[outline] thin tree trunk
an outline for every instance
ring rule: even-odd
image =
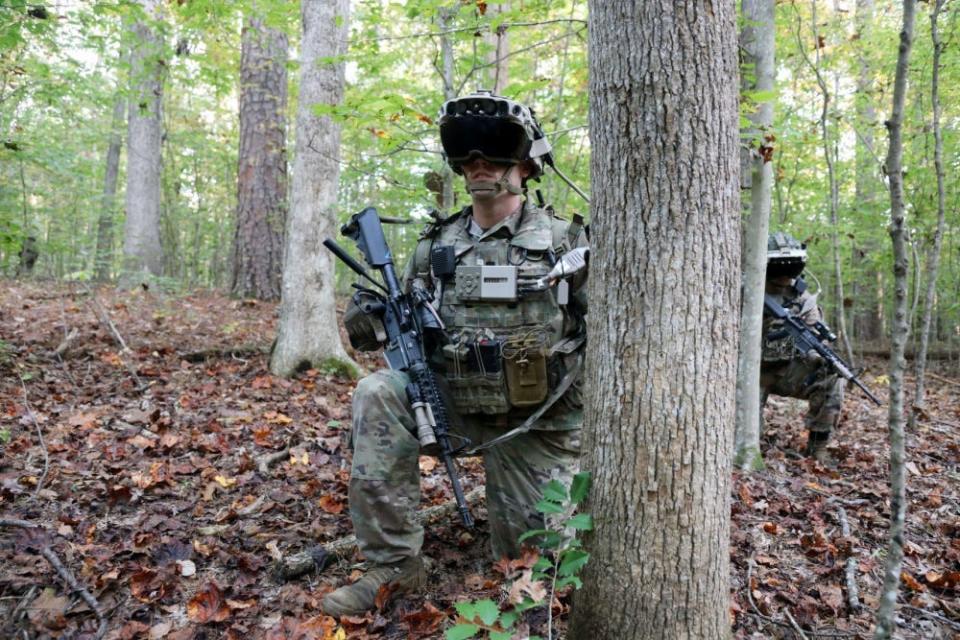
[[[286,157],[287,61],[288,39],[283,31],[266,26],[261,17],[252,16],[247,19],[242,35],[240,109],[240,146],[238,160],[238,204],[233,250],[232,295],[273,301],[279,299],[282,279],[283,237],[287,208],[287,162]]]
[[[831,226],[831,241],[834,272],[834,306],[837,325],[837,332],[844,347],[849,364],[853,364],[853,354],[846,328],[843,287],[839,240],[839,185],[836,175],[835,158],[831,148],[828,120],[831,95],[821,70],[820,39],[817,22],[816,0],[811,0],[811,21],[814,45],[814,61],[812,65],[822,97],[822,107],[819,122],[821,131],[822,147],[828,175],[828,197]]]
[[[753,124],[750,169],[752,173],[750,213],[743,228],[742,299],[736,398],[736,428],[734,466],[744,470],[754,470],[764,468],[759,443],[761,429],[760,372],[762,337],[762,320],[769,222],[772,201],[774,137],[771,130],[773,122],[773,98],[760,103],[756,112],[749,117]],[[746,25],[742,32],[741,48],[746,52],[745,63],[753,65],[755,78],[753,89],[759,92],[772,92],[775,84],[774,52],[775,48],[775,0],[742,0],[741,8]]]
[[[488,87],[494,94],[502,94],[509,82],[508,65],[509,41],[507,29],[502,25],[495,31],[491,31],[487,37],[488,43],[492,48],[487,60],[489,66]],[[501,14],[510,10],[509,1],[502,4],[494,4],[487,9],[492,15]]]
[[[161,52],[162,44],[159,37],[147,21],[141,20],[134,24],[135,43],[131,51],[131,74],[132,94],[130,98],[128,119],[126,211],[124,234],[124,258],[120,286],[125,288],[135,286],[161,274],[163,259],[160,237],[161,162],[161,103],[162,93]],[[161,0],[138,0],[147,20],[157,20]]]
[[[939,83],[940,60],[943,48],[938,29],[938,18],[945,0],[935,0],[931,16],[931,36],[934,49],[933,54],[931,88],[932,110],[932,122],[935,145],[934,152],[934,161],[937,183],[937,200],[938,220],[933,244],[927,261],[926,290],[921,325],[919,351],[916,362],[916,386],[914,403],[916,407],[921,408],[925,406],[925,371],[936,293],[936,289],[945,223],[945,179],[943,161],[943,143],[940,118]],[[909,419],[911,432],[915,424],[918,411],[911,411]]]
[[[870,60],[864,51],[872,44],[872,27],[874,19],[874,0],[857,0],[855,12],[858,71],[855,100],[856,114],[855,171],[855,197],[852,210],[858,219],[872,219],[876,206],[878,185],[874,147],[874,128],[876,121],[874,90]],[[854,264],[857,274],[853,282],[852,297],[854,301],[852,335],[856,342],[875,341],[881,337],[881,311],[883,302],[878,295],[878,286],[868,277],[860,277],[869,275],[869,260],[878,249],[872,234],[868,234],[854,250]]]
[[[340,341],[336,310],[333,258],[322,246],[322,239],[337,235],[337,191],[339,179],[340,127],[328,117],[320,117],[311,112],[314,104],[339,104],[343,99],[344,65],[342,61],[330,62],[323,59],[345,53],[349,0],[335,0],[331,2],[305,2],[300,6],[303,26],[300,87],[292,184],[292,197],[286,237],[282,295],[277,341],[271,359],[271,371],[278,375],[288,376],[305,366],[321,367],[337,361],[353,367]]]
[[[106,157],[103,192],[101,200],[101,209],[98,216],[97,235],[95,258],[95,280],[102,282],[110,280],[110,269],[113,262],[113,230],[115,211],[116,189],[118,177],[122,142],[122,130],[127,104],[126,100],[119,92],[112,111],[111,130]]]
[[[729,496],[733,435],[739,306],[739,182],[736,23],[733,3],[714,3],[708,12],[695,0],[662,0],[639,3],[628,0],[595,0],[590,3],[590,127],[593,187],[589,297],[586,400],[582,466],[594,477],[589,509],[596,525],[585,541],[591,558],[583,570],[583,589],[577,593],[569,634],[570,638],[692,638],[715,639],[729,636]]]
[[[445,101],[456,97],[454,73],[455,58],[452,40],[447,32],[458,10],[459,5],[449,8],[439,8],[438,13],[438,24],[441,34],[440,38],[441,50],[441,74],[443,85],[443,92]],[[456,202],[454,188],[456,175],[444,161],[441,171],[442,181],[442,192],[441,207],[443,211],[449,212],[453,210]]]
[[[903,26],[901,32],[894,86],[891,118],[886,123],[889,134],[889,147],[885,166],[888,172],[891,209],[890,218],[890,233],[893,246],[895,289],[894,322],[891,331],[892,348],[889,372],[890,383],[888,421],[890,448],[890,505],[891,521],[884,580],[877,615],[877,623],[874,640],[885,640],[893,636],[896,625],[894,618],[903,556],[903,540],[906,505],[903,397],[903,375],[906,367],[904,353],[909,330],[907,322],[907,271],[908,265],[903,188],[901,129],[916,5],[915,0],[903,0]]]

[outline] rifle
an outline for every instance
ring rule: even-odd
[[[432,297],[421,284],[415,283],[408,295],[402,291],[376,208],[368,207],[351,217],[350,221],[341,227],[341,233],[355,241],[367,264],[381,273],[383,284],[372,278],[363,267],[332,239],[326,238],[322,243],[351,269],[380,289],[383,293],[355,284],[358,293],[353,297],[363,311],[382,320],[387,336],[384,352],[389,368],[408,373],[410,380],[406,392],[417,426],[417,436],[422,446],[438,445],[441,457],[449,476],[462,521],[466,527],[472,528],[474,523],[461,487],[453,457],[460,450],[453,447],[449,433],[450,421],[434,373],[428,366],[424,339],[441,333],[443,325],[431,303]],[[362,301],[356,297],[361,293],[367,294]]]
[[[764,307],[766,311],[776,318],[784,321],[784,330],[769,334],[766,339],[778,339],[789,334],[793,336],[796,348],[802,355],[812,350],[818,354],[844,379],[853,383],[863,391],[878,407],[881,403],[873,394],[858,378],[844,361],[831,349],[820,340],[835,340],[836,336],[822,323],[818,321],[813,330],[800,319],[794,316],[778,303],[776,299],[769,294],[765,294]]]

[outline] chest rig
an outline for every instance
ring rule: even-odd
[[[761,360],[765,362],[782,363],[793,359],[799,356],[793,336],[784,327],[784,321],[768,315],[764,315],[762,325],[762,347]],[[780,304],[790,313],[809,323],[808,315],[817,311],[816,296],[806,292],[806,285],[803,280],[798,278],[797,283],[782,293],[775,296]]]
[[[564,297],[557,289],[531,292],[524,290],[524,285],[545,276],[570,243],[565,236],[557,243],[555,229],[558,223],[548,210],[525,206],[511,235],[508,223],[477,238],[470,234],[470,216],[465,213],[450,222],[428,232],[418,246],[414,261],[414,274],[432,285],[439,314],[445,325],[448,342],[434,353],[433,364],[449,383],[453,403],[458,411],[465,414],[501,415],[514,411],[532,411],[542,404],[563,373],[564,364],[561,351],[570,323]]]

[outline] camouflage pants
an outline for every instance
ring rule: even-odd
[[[349,506],[358,544],[365,557],[376,563],[390,563],[419,554],[423,539],[423,527],[413,519],[420,499],[420,477],[418,461],[421,452],[405,391],[408,378],[405,373],[392,370],[380,370],[360,381],[354,393],[352,442],[353,460],[349,490]],[[541,488],[552,478],[567,483],[579,467],[580,429],[530,431],[484,452],[487,506],[494,559],[504,556],[517,557],[520,547],[517,538],[526,531],[544,527],[543,517],[533,507],[541,498]],[[474,443],[486,442],[504,431],[504,427],[491,424],[489,416],[451,416],[453,433],[467,437]],[[520,418],[508,422],[508,429],[522,422]]]
[[[784,362],[762,362],[760,382],[761,390],[761,426],[763,405],[770,394],[805,399],[809,401],[808,411],[805,418],[805,425],[812,432],[831,434],[839,420],[844,394],[845,381],[823,363],[797,358]]]

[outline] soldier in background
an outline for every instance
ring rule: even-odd
[[[493,558],[519,556],[521,533],[546,526],[536,508],[543,486],[553,478],[567,484],[579,466],[582,407],[579,387],[581,355],[585,342],[585,271],[555,288],[517,294],[518,288],[496,284],[488,290],[483,270],[493,268],[504,282],[534,281],[547,275],[561,254],[587,244],[582,218],[576,217],[572,223],[555,217],[551,209],[528,198],[527,183],[541,177],[550,147],[532,111],[522,104],[483,92],[445,102],[438,124],[445,157],[452,170],[463,177],[472,205],[424,229],[403,277],[405,287],[418,278],[434,295],[434,305],[445,326],[447,342],[432,352],[431,366],[448,392],[452,437],[466,437],[476,446],[530,423],[531,428],[484,450],[487,508]],[[360,380],[354,393],[351,443],[353,455],[349,493],[350,513],[358,544],[370,567],[362,578],[327,595],[321,605],[327,615],[357,614],[373,608],[380,588],[387,584],[395,593],[420,589],[426,580],[421,550],[425,530],[413,517],[420,500],[419,445],[414,418],[405,390],[410,378],[402,371],[382,369]],[[344,319],[354,349],[379,349],[384,333],[352,303]]]
[[[36,239],[34,236],[26,236],[18,253],[19,263],[16,272],[16,276],[27,275],[31,274],[39,255],[38,253]]]
[[[805,453],[821,462],[828,461],[827,445],[839,421],[845,383],[814,350],[803,354],[796,349],[793,338],[783,330],[782,322],[765,313],[763,322],[761,368],[761,425],[763,407],[768,396],[772,394],[809,400],[805,423],[809,432]],[[774,296],[785,309],[812,328],[822,321],[822,311],[817,302],[817,296],[810,293],[804,280],[800,277],[806,265],[807,253],[804,245],[786,233],[771,233],[768,239],[768,258],[765,283],[766,293]]]

